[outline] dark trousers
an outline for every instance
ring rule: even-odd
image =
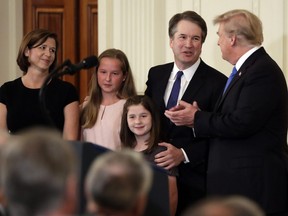
[[[197,167],[200,169],[192,169],[188,166],[187,165],[181,166],[181,165],[177,168],[179,168],[179,175],[177,178],[178,200],[178,204],[176,214],[176,216],[180,216],[186,210],[197,202],[205,198],[206,194],[206,177],[205,172],[202,172],[203,168],[201,167]]]
[[[268,214],[265,216],[288,216],[288,212],[281,212],[283,213],[278,213]]]

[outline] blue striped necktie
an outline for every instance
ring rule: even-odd
[[[176,80],[174,82],[171,93],[168,100],[167,105],[167,109],[169,109],[177,105],[178,98],[181,85],[181,78],[183,74],[183,72],[182,71],[178,71],[177,74]]]

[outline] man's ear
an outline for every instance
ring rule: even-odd
[[[86,204],[86,212],[90,213],[91,214],[96,213],[94,212],[99,212],[99,208],[97,204],[92,200],[88,200]]]
[[[147,203],[147,199],[148,199],[146,195],[140,195],[138,198],[132,211],[133,215],[137,216],[141,216],[144,215],[144,212],[146,208]]]
[[[7,206],[7,202],[4,195],[3,189],[0,188],[0,207],[1,205],[6,207]]]
[[[65,191],[62,208],[60,208],[60,211],[68,215],[69,214],[75,214],[77,207],[76,209],[78,199],[77,196],[77,179],[75,175],[72,175],[67,178],[67,179]]]
[[[230,42],[231,46],[237,45],[236,44],[237,40],[237,36],[235,34],[230,37]]]

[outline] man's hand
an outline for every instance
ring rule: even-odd
[[[168,170],[179,165],[179,164],[185,160],[185,158],[181,149],[176,148],[176,147],[169,143],[162,142],[157,145],[164,146],[168,149],[165,151],[163,151],[155,155],[155,160],[156,164]]]
[[[192,105],[184,101],[180,101],[178,105],[170,109],[165,111],[165,116],[170,119],[171,122],[178,126],[184,126],[193,127],[194,125],[194,121],[195,113],[199,110],[200,110],[196,101],[194,101]]]

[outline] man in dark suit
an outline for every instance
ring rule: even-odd
[[[180,90],[178,96],[173,102],[181,99],[191,104],[195,100],[199,101],[203,110],[212,111],[217,100],[223,90],[227,78],[221,73],[203,62],[200,57],[202,46],[205,40],[207,33],[207,27],[203,18],[193,11],[187,11],[174,15],[169,22],[169,28],[170,46],[174,54],[174,58],[175,62],[156,66],[151,68],[148,75],[148,79],[146,83],[147,87],[145,94],[152,98],[159,109],[161,117],[163,142],[158,144],[167,147],[166,151],[160,153],[155,156],[155,162],[166,169],[179,166],[179,177],[177,178],[178,194],[178,201],[177,214],[179,215],[186,208],[206,195],[206,191],[205,187],[206,181],[207,139],[195,139],[192,128],[176,126],[164,115],[165,110],[170,108],[169,101],[170,93],[173,92],[173,85],[176,83],[175,78],[178,71],[182,71]]]
[[[287,85],[283,73],[275,61],[269,56],[261,45],[263,41],[262,24],[258,17],[246,10],[233,10],[216,17],[214,23],[219,25],[218,34],[219,38],[218,42],[224,59],[234,65],[237,70],[236,74],[218,102],[214,112],[204,112],[199,110],[200,105],[195,102],[191,105],[183,101],[178,107],[164,113],[177,125],[193,126],[196,137],[211,137],[208,165],[207,188],[209,194],[223,195],[240,194],[255,200],[265,211],[267,215],[288,215],[288,205],[287,140],[288,102]]]
[[[89,215],[97,215],[133,216],[143,216],[147,204],[149,192],[151,187],[153,174],[151,167],[142,155],[130,149],[126,149],[121,151],[110,151],[103,154],[94,160],[86,176],[85,185],[87,201],[87,210],[90,214]]]

